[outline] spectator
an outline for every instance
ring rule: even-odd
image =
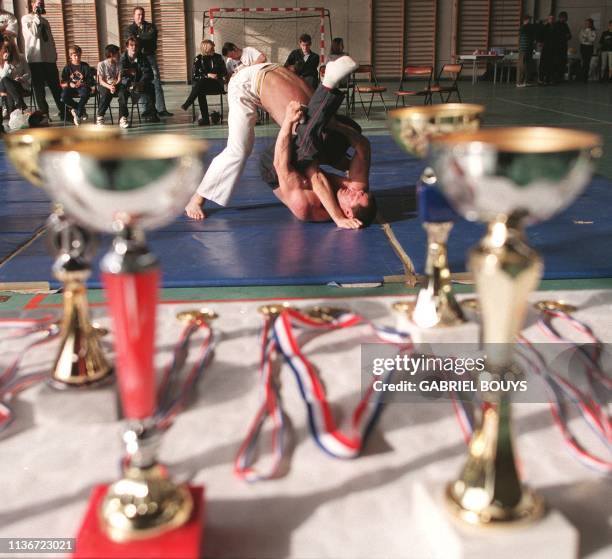
[[[28,107],[24,101],[24,97],[29,91],[31,87],[30,82],[30,71],[24,56],[18,52],[13,41],[8,40],[3,42],[0,47],[0,92],[6,93],[6,103],[9,116],[16,109],[24,110]],[[0,112],[0,123],[2,119],[1,110]]]
[[[567,12],[563,11],[559,13],[555,31],[557,35],[558,47],[558,60],[556,66],[555,82],[563,82],[566,71],[569,73],[568,66],[568,44],[572,36],[568,23],[568,16]]]
[[[348,55],[349,53],[344,51],[344,46],[343,39],[339,37],[332,39],[331,47],[331,51],[327,61],[333,61],[342,56]]]
[[[585,26],[580,32],[579,36],[580,42],[580,50],[582,67],[581,68],[583,81],[587,84],[590,70],[591,61],[594,51],[594,45],[596,38],[596,31],[594,27],[594,22],[592,18],[585,19]]]
[[[155,24],[145,20],[145,10],[141,7],[136,7],[133,11],[133,22],[127,29],[127,38],[132,37],[136,37],[139,42],[139,54],[146,58],[153,72],[153,80],[155,99],[155,105],[158,115],[164,117],[169,117],[174,115],[167,110],[156,55],[158,39],[158,32]],[[150,116],[151,112],[145,111],[144,116]]]
[[[145,101],[145,120],[148,122],[161,122],[157,114],[154,102],[155,95],[153,81],[154,74],[147,57],[138,54],[139,50],[138,38],[131,37],[125,42],[126,49],[120,58],[121,72],[121,82],[122,87],[118,89],[118,97],[125,97],[125,108],[127,108],[127,94],[132,95],[139,99],[143,98]],[[126,111],[120,118],[120,127],[128,128]]]
[[[119,104],[119,114],[126,117],[125,122],[120,120],[119,125],[126,128],[128,124],[127,119],[128,112],[126,95],[119,95],[120,88],[122,89],[121,81],[120,48],[116,45],[110,44],[105,47],[105,60],[99,62],[97,69],[99,98],[99,105],[96,120],[96,125],[103,125],[105,114],[109,107],[113,97],[117,97]]]
[[[600,78],[603,82],[607,67],[607,79],[612,81],[612,20],[609,20],[608,29],[601,34],[599,45],[600,43],[601,69]]]
[[[542,86],[551,84],[555,81],[556,73],[556,67],[558,63],[560,47],[556,24],[555,15],[548,15],[547,21],[540,29],[541,53],[539,73],[539,82]]]
[[[64,115],[64,106],[61,100],[61,90],[58,70],[56,65],[57,57],[56,47],[49,22],[43,16],[46,12],[43,0],[34,0],[30,6],[30,13],[22,17],[21,23],[25,46],[25,57],[30,67],[32,87],[38,109],[47,116],[47,120],[51,120],[49,116],[49,109],[45,95],[45,84],[49,86],[60,115]]]
[[[319,56],[311,50],[312,39],[310,35],[306,34],[302,34],[299,39],[299,48],[292,51],[285,62],[285,66],[293,71],[305,81],[315,90],[318,85],[319,80],[318,76]]]
[[[530,81],[533,64],[533,47],[535,39],[535,30],[529,15],[525,15],[519,31],[519,50],[517,64],[517,87],[526,87]]]
[[[5,10],[2,1],[0,0],[0,42],[8,39],[15,43],[18,32],[18,25],[17,18],[10,12]]]
[[[266,56],[258,50],[252,47],[239,48],[234,43],[226,42],[222,48],[222,55],[227,58],[226,62],[226,66],[228,73],[228,79],[241,66],[248,66],[267,62]]]
[[[221,55],[215,53],[215,45],[213,41],[204,39],[201,43],[201,54],[197,55],[194,61],[192,73],[192,89],[190,94],[187,99],[181,107],[186,111],[193,103],[197,97],[200,108],[201,116],[198,122],[200,126],[205,125],[209,125],[210,121],[206,96],[224,93],[224,88],[223,79],[227,73],[227,69],[224,61]]]
[[[69,48],[68,54],[69,56],[69,62],[62,71],[60,84],[63,90],[61,98],[63,103],[69,108],[72,115],[74,124],[79,127],[81,119],[84,117],[85,107],[91,95],[95,86],[93,71],[89,65],[81,60],[82,50],[79,46],[74,45]],[[78,105],[74,100],[74,96],[79,98]]]

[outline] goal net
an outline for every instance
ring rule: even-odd
[[[219,53],[224,42],[230,41],[240,47],[249,46],[257,49],[266,55],[269,61],[284,64],[289,53],[298,47],[298,37],[307,32],[312,38],[312,48],[320,57],[321,64],[325,63],[325,53],[331,42],[331,20],[329,10],[324,8],[310,7],[291,8],[277,7],[279,8],[211,8],[204,13],[204,23],[203,36],[208,35],[215,43]]]

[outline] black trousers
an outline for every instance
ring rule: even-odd
[[[104,116],[110,105],[114,96],[118,99],[120,117],[123,116],[128,117],[127,97],[125,88],[119,86],[116,93],[112,94],[110,90],[100,85],[99,88],[100,96],[97,116]]]
[[[78,89],[70,88],[64,88],[62,91],[61,99],[64,104],[73,109],[76,110],[78,116],[81,117],[84,111],[86,104],[90,97],[90,90],[88,86],[84,86]],[[74,97],[78,97],[79,99],[78,104],[75,102]]]
[[[594,50],[594,45],[584,45],[580,44],[580,49],[582,64],[581,71],[582,69],[582,78],[585,83],[588,82],[591,60]]]
[[[9,114],[17,108],[23,109],[28,108],[24,101],[24,97],[25,91],[22,85],[18,82],[10,78],[6,77],[0,80],[0,92],[3,92],[7,94],[6,101],[7,107]]]
[[[334,117],[341,106],[345,96],[339,89],[335,89],[331,90],[320,85],[315,91],[309,102],[306,117],[306,123],[298,125],[296,132],[297,136],[295,143],[298,162],[306,163],[319,158],[320,152],[325,152],[326,146],[324,131],[332,117]]]
[[[31,72],[33,91],[38,109],[45,114],[49,114],[49,108],[45,96],[45,85],[47,85],[51,91],[60,115],[64,114],[64,105],[61,100],[61,94],[62,90],[60,85],[58,69],[55,63],[45,63],[33,62],[29,64]]]
[[[208,106],[206,96],[209,95],[218,95],[223,93],[223,85],[219,80],[210,78],[203,78],[193,82],[191,91],[183,105],[186,108],[192,105],[197,98],[203,120],[209,120]]]

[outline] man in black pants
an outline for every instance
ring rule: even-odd
[[[263,153],[260,158],[260,172],[275,194],[298,219],[305,221],[334,221],[338,227],[352,229],[369,225],[376,216],[377,211],[375,199],[369,192],[370,144],[360,132],[360,127],[350,119],[336,115],[345,95],[339,89],[329,89],[321,85],[316,89],[307,108],[293,101],[288,104],[285,117],[275,145]],[[325,172],[320,169],[320,163],[348,170],[347,176]],[[347,151],[350,146],[355,151],[352,159],[348,160]]]
[[[49,116],[49,108],[45,96],[45,84],[49,86],[60,115],[64,115],[64,105],[61,100],[61,90],[58,70],[56,65],[57,54],[54,40],[48,20],[42,16],[46,13],[43,0],[35,0],[31,5],[31,12],[23,16],[21,21],[25,47],[25,53],[31,72],[32,87],[38,109],[45,115]]]

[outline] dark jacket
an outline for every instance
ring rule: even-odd
[[[601,35],[599,43],[600,45],[600,50],[603,52],[608,52],[612,51],[612,32],[606,29]]]
[[[302,77],[311,77],[314,82],[318,82],[318,77],[319,55],[313,52],[311,52],[306,62],[304,60],[304,56],[301,49],[294,49],[289,55],[285,63],[285,66],[295,66],[296,74]]]
[[[132,36],[139,38],[139,46],[141,54],[150,55],[155,54],[157,49],[158,33],[155,24],[149,22],[143,21],[142,28],[139,27],[134,23],[128,26],[126,39]]]
[[[135,59],[130,60],[126,51],[121,56],[120,60],[122,75],[121,84],[127,87],[137,84],[137,89],[145,88],[152,83],[153,77],[153,71],[146,57],[142,55],[137,55]]]
[[[207,76],[207,74],[216,74],[221,82],[223,77],[227,75],[227,68],[223,58],[219,53],[215,53],[212,55],[204,55],[200,54],[195,57],[192,70],[192,80],[195,81],[199,80]]]
[[[80,67],[77,71],[81,74],[81,78],[79,81],[79,76],[74,75],[74,69],[71,64],[69,64],[63,68],[60,81],[67,84],[72,81],[76,82],[81,81],[89,87],[93,87],[95,84],[95,74],[91,67],[85,62],[81,62]]]

